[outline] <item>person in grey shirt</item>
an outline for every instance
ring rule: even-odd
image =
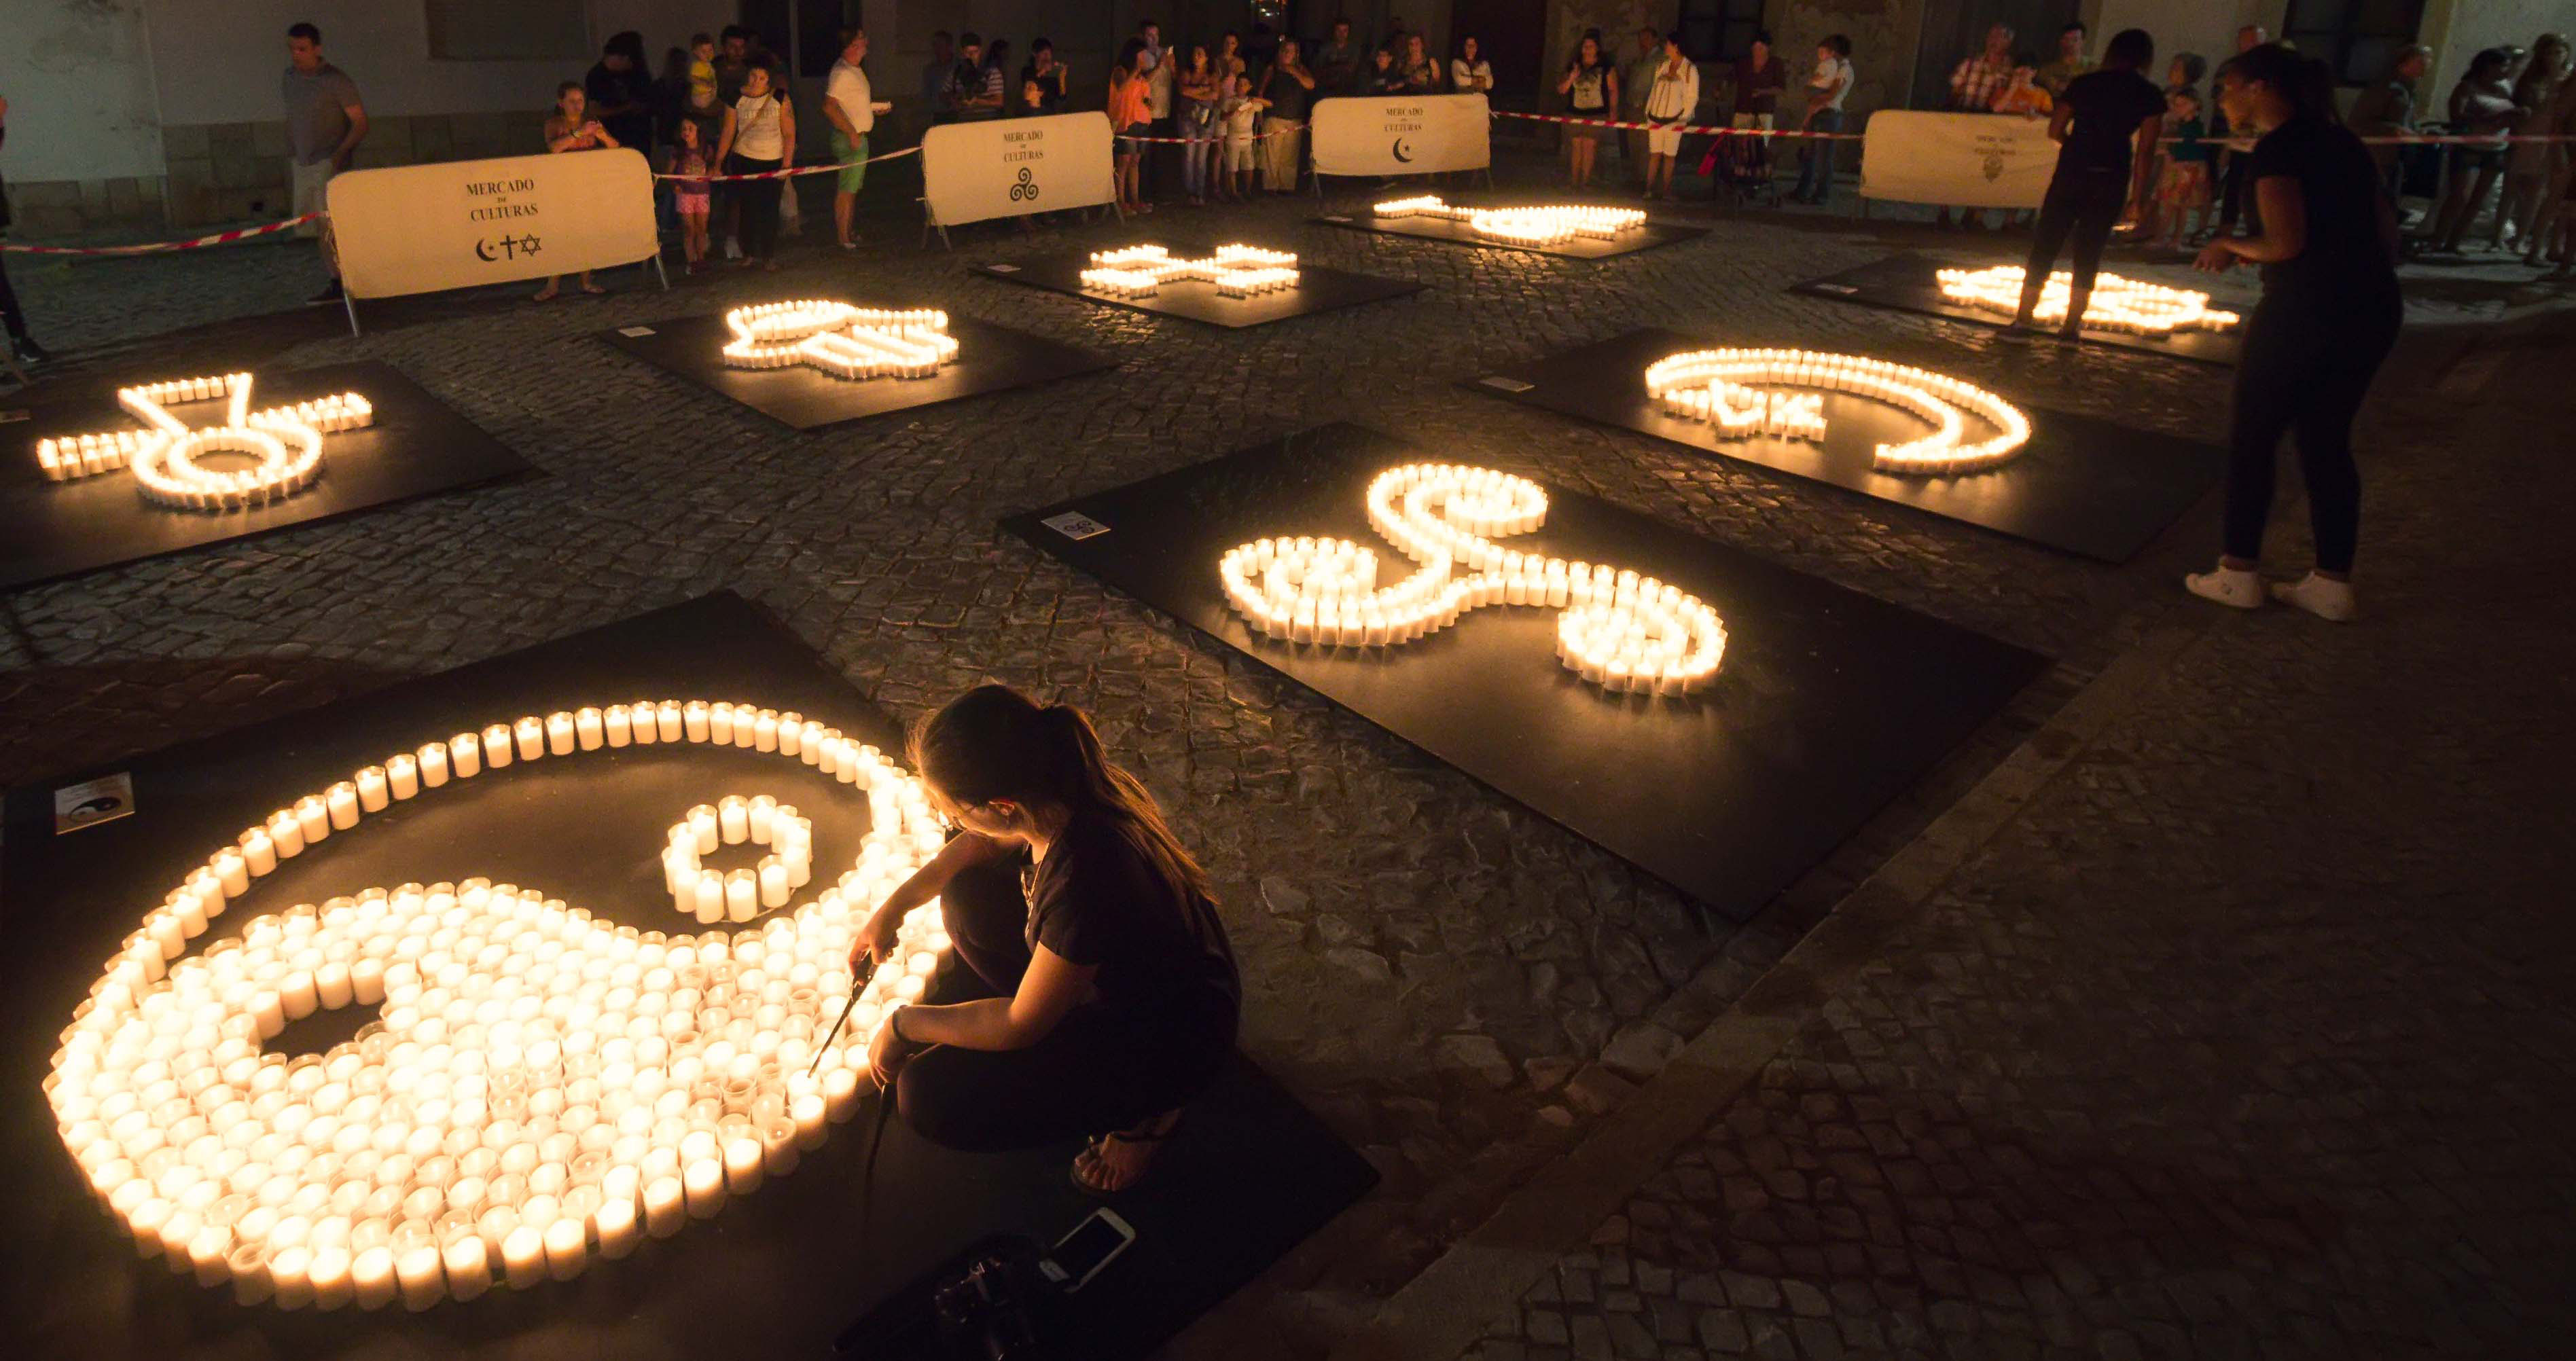
[[[354,81],[322,57],[320,30],[309,22],[294,23],[286,32],[290,63],[282,79],[282,97],[291,158],[292,212],[297,215],[320,213],[325,210],[325,188],[332,176],[345,168],[367,132],[368,120]],[[342,289],[327,217],[318,228],[300,233],[322,236],[322,253],[332,278],[311,301],[322,304],[341,299]]]

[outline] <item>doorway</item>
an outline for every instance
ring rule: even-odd
[[[2029,53],[2037,65],[2054,59],[2058,33],[2064,25],[2079,18],[2080,0],[1927,0],[1912,84],[1903,107],[1937,110],[1947,103],[1950,75],[1961,60],[1982,49],[1988,28],[1994,23],[2005,23],[2015,31],[2014,50]]]

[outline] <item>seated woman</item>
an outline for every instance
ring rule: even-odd
[[[978,1152],[1027,1147],[1087,1136],[1071,1175],[1081,1189],[1104,1195],[1132,1186],[1179,1121],[1181,1107],[1212,1080],[1235,1044],[1242,995],[1231,948],[1201,867],[1175,837],[1143,784],[1110,761],[1088,717],[1068,705],[1040,706],[1007,686],[985,685],[956,698],[917,727],[910,760],[958,832],[936,858],[887,897],[853,949],[853,967],[862,972],[894,950],[896,926],[911,909],[939,897],[955,956],[920,1003],[894,1011],[878,1032],[871,1064],[908,1126],[935,1143]]]

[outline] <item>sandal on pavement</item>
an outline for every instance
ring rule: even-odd
[[[1160,1132],[1114,1131],[1088,1139],[1084,1150],[1076,1156],[1069,1169],[1069,1179],[1077,1190],[1091,1196],[1104,1198],[1119,1195],[1136,1188],[1150,1172],[1151,1164],[1124,1185],[1115,1187],[1105,1186],[1086,1174],[1086,1168],[1098,1166],[1096,1159],[1112,1141],[1131,1144],[1153,1144],[1168,1140],[1181,1122],[1175,1117],[1171,1125]]]

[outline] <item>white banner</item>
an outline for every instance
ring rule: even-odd
[[[522,280],[640,262],[658,253],[650,167],[637,150],[622,148],[350,171],[335,176],[327,186],[326,203],[344,285],[354,298],[384,297]]]
[[[946,227],[995,218],[1106,204],[1113,202],[1111,128],[1105,113],[1086,113],[949,123],[928,128],[920,142],[926,206],[932,222]]]
[[[1893,110],[1881,109],[1869,116],[1864,135],[1861,193],[1869,198],[1976,208],[2037,208],[2056,169],[2058,146],[2047,137],[2048,119],[2009,115]]]
[[[1315,170],[1321,174],[1349,176],[1386,176],[1487,168],[1490,164],[1490,113],[1485,95],[1480,94],[1334,97],[1314,103],[1310,134]]]

